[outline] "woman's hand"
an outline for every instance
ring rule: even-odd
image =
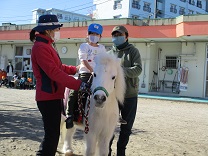
[[[76,71],[78,74],[79,68],[80,70],[80,65],[79,65],[77,66],[76,67]]]

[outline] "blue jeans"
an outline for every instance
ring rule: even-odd
[[[117,156],[125,156],[125,153],[126,147],[129,141],[129,138],[132,132],[131,133],[132,126],[133,128],[133,123],[134,123],[137,110],[137,97],[133,97],[131,98],[125,98],[124,105],[122,109],[121,108],[121,113],[122,117],[126,122],[127,120],[127,124],[121,124],[120,129],[119,140],[118,138],[117,145]],[[110,143],[109,152],[109,156],[111,155],[111,147],[114,137],[113,137]]]

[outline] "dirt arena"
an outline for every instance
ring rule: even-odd
[[[127,149],[126,155],[129,156],[208,156],[208,104],[160,100],[140,98],[139,101],[136,119]],[[38,148],[43,136],[43,130],[42,121],[34,99],[35,94],[35,90],[23,90],[0,88],[0,156],[35,156],[35,152]],[[84,148],[83,133],[79,131],[75,134],[73,145],[75,149],[75,154],[81,156]],[[116,130],[116,138],[113,145],[113,155],[115,155],[116,145],[116,140],[118,135],[119,127]],[[61,156],[60,152],[57,152],[57,156]]]

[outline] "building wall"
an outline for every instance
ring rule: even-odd
[[[4,45],[2,46],[2,50],[1,54],[2,56],[6,56],[8,60],[12,61],[10,60],[14,61],[14,55],[15,47],[12,43],[11,45]],[[6,61],[7,63],[9,62],[7,61]]]
[[[206,53],[206,42],[169,42],[167,43],[152,43],[154,44],[146,43],[131,43],[139,49],[141,56],[143,68],[143,71],[139,77],[140,78],[139,89],[140,93],[148,93],[150,90],[150,86],[152,79],[153,75],[153,71],[158,72],[158,80],[163,80],[164,76],[164,71],[161,70],[161,68],[165,63],[165,56],[181,56],[181,67],[189,67],[188,80],[188,87],[187,91],[181,91],[179,95],[181,96],[202,97],[204,96],[205,67]],[[57,44],[57,48],[60,56],[62,60],[69,61],[65,64],[77,65],[79,64],[78,59],[78,49],[81,44],[71,43],[65,44]],[[2,45],[2,56],[6,56],[8,60],[6,62],[11,59],[13,66],[15,63],[14,59],[15,57],[15,46],[7,45]],[[166,74],[165,80],[172,81],[175,75],[176,69],[173,69],[173,74],[170,75]],[[159,90],[157,91],[167,93],[171,93],[171,89],[166,89],[162,90],[161,84]],[[66,46],[68,50],[66,54],[61,53],[61,47]],[[32,47],[32,45],[23,45],[23,50],[25,50]],[[110,42],[104,45],[110,46],[111,44]],[[146,87],[142,88],[142,83],[144,83]],[[72,64],[74,60],[77,64]],[[159,55],[159,62],[158,61],[158,53]]]
[[[36,23],[38,22],[38,18],[42,15],[47,14],[53,14],[57,15],[57,16],[59,20],[59,22],[63,22],[80,21],[91,20],[91,17],[89,16],[84,15],[70,12],[68,11],[61,10],[53,8],[49,9],[41,9],[39,8],[32,11],[33,17],[33,21],[32,19],[31,23]]]
[[[103,25],[104,31],[102,35],[102,39],[100,43],[110,47],[112,46],[111,37],[111,32],[115,24],[116,25],[123,25],[129,30],[129,42],[136,46],[139,50],[141,55],[143,67],[143,71],[139,77],[140,81],[139,87],[141,93],[146,93],[153,92],[150,88],[153,76],[153,71],[158,73],[155,92],[157,93],[161,92],[167,94],[173,94],[171,88],[172,83],[177,68],[172,69],[172,74],[166,74],[165,79],[164,78],[164,71],[160,69],[167,64],[165,57],[168,56],[175,56],[181,61],[180,65],[189,68],[188,85],[187,91],[182,91],[177,95],[181,96],[204,97],[205,83],[205,73],[206,61],[205,48],[207,39],[208,29],[207,15],[202,15],[198,16],[180,16],[175,19],[162,19],[150,20],[149,25],[142,25],[145,20],[137,20],[141,23],[135,24],[135,20],[129,19],[125,19],[96,21]],[[77,22],[65,23],[64,27],[61,30],[61,40],[57,42],[57,47],[62,61],[70,64],[77,65],[79,64],[77,51],[81,43],[85,41],[87,27],[91,22],[95,22],[95,20],[81,23]],[[30,29],[34,27],[34,25],[24,25],[22,26],[4,26],[0,27],[0,55],[6,55],[8,59],[14,59],[15,46],[23,46],[26,51],[28,46],[32,46],[28,39],[29,38],[28,33]],[[66,46],[68,50],[67,53],[61,53],[62,47]],[[161,86],[161,80],[166,80],[164,90]],[[142,87],[143,79],[146,86]],[[157,58],[159,53],[159,59]],[[208,86],[206,88],[208,91]]]
[[[182,15],[180,13],[179,15],[180,7],[186,8],[185,9],[185,15],[191,14],[193,14],[189,12],[189,10],[192,10],[194,15],[199,13],[204,14],[208,13],[204,10],[206,10],[206,1],[204,0],[202,0],[202,8],[197,7],[197,0],[194,0],[195,4],[193,5],[189,4],[189,0],[185,0],[187,1],[185,2],[170,0],[166,0],[165,3],[165,16],[163,16],[167,18],[171,17],[174,17]],[[171,5],[172,4],[176,5],[176,11],[175,13],[170,11]]]
[[[114,10],[112,6],[116,3],[113,1],[108,1],[110,2],[104,0],[97,2],[94,0],[94,4],[99,4],[97,5],[96,5],[95,18],[98,19],[103,19],[114,18],[115,15],[119,18],[131,18],[133,17],[141,19],[150,18],[152,19],[155,18],[155,8],[156,0],[140,0],[139,3],[140,8],[133,8],[132,6],[133,0],[121,0],[120,3],[121,5],[122,3],[122,7]],[[186,2],[181,2],[180,0],[174,1],[176,0],[157,0],[157,8],[159,11],[160,9],[162,14],[157,13],[157,18],[172,18],[182,15],[180,14],[179,13],[180,7],[184,7],[185,9],[185,15],[191,14],[193,14],[188,11],[192,9],[194,15],[199,13],[202,14],[206,14],[206,3],[208,3],[204,0],[202,0],[202,8],[197,7],[197,0],[194,0],[195,4],[193,5],[189,4],[189,0],[186,0]],[[176,12],[172,12],[170,11],[171,5],[172,4],[176,5]],[[150,10],[145,10],[144,5],[144,3],[149,3],[150,5]],[[108,8],[108,11],[106,11],[106,8]],[[133,2],[136,3],[138,2]]]
[[[11,45],[1,45],[0,65],[1,69],[7,70],[6,69],[6,67],[9,61],[11,61],[13,66],[14,66],[15,72],[16,72],[20,75],[24,75],[23,74],[27,77],[28,77],[32,78],[34,83],[35,83],[35,80],[33,75],[32,68],[31,55],[26,53],[28,49],[32,49],[32,44],[28,45],[29,44],[13,44]],[[77,57],[78,59],[78,50],[79,44],[71,43],[73,44],[68,43],[70,44],[57,44],[57,46],[58,52],[63,63],[69,65],[78,65],[79,63]],[[20,56],[15,56],[16,51],[16,47],[23,47],[23,54]],[[61,52],[61,48],[64,46],[66,46],[68,50],[66,54],[64,54]]]
[[[156,76],[156,80],[160,81],[164,79],[166,84],[167,88],[165,86],[163,90],[162,84],[158,83],[158,87],[159,87],[157,91],[162,93],[169,93],[173,94],[171,86],[177,69],[172,69],[173,73],[170,75],[166,73],[165,78],[164,77],[165,71],[162,71],[162,66],[165,66],[165,56],[174,56],[181,57],[181,62],[178,66],[189,68],[188,77],[188,87],[187,91],[182,91],[178,94],[181,96],[202,97],[204,96],[205,78],[205,68],[206,52],[205,48],[206,46],[206,42],[187,42],[189,43],[183,42],[184,43],[178,42],[168,43],[157,43],[153,45],[145,45],[145,43],[136,43],[135,46],[139,49],[142,59],[143,71],[139,77],[140,79],[140,87],[139,91],[142,93],[146,93],[151,92],[150,88],[151,88],[150,84],[151,84],[153,76],[153,71],[157,72],[159,76]],[[145,88],[141,88],[144,79]],[[158,53],[160,53],[159,56],[159,61],[158,58]],[[156,91],[154,89],[151,91]],[[159,63],[159,68],[158,66]],[[176,78],[177,80],[177,75]]]
[[[79,46],[80,44],[73,43],[70,43],[66,44],[57,44],[57,47],[60,57],[62,61],[62,63],[69,65],[77,65],[79,64],[78,57],[78,52]],[[66,54],[62,53],[62,47],[65,47],[63,46],[67,47],[67,51]]]
[[[96,4],[96,9],[94,18],[95,17],[97,19],[110,19],[108,18],[112,19],[115,16],[120,17],[121,14],[122,16],[125,12],[125,10],[121,9],[117,9],[115,10],[113,9],[114,5],[114,1],[111,1],[105,2],[105,0],[102,0],[98,2],[94,1],[94,4]],[[100,4],[101,3],[103,4]]]
[[[157,61],[151,61],[156,59],[153,59],[156,57],[156,53],[151,53],[155,47],[150,45],[146,43],[134,43],[134,46],[139,50],[141,57],[142,62],[142,66],[143,70],[139,77],[140,81],[139,82],[139,91],[142,93],[148,93],[149,91],[149,83],[151,82],[152,72],[153,67],[156,66]],[[142,87],[142,84],[145,84],[145,87]]]
[[[196,42],[196,48],[193,42],[191,43],[183,43],[182,48],[182,53],[183,55],[181,56],[182,60],[181,65],[183,67],[187,67],[189,68],[188,79],[188,88],[187,92],[181,92],[180,95],[184,96],[203,97],[205,84],[204,85],[205,79],[205,69],[206,51],[206,42]]]

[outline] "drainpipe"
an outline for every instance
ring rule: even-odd
[[[157,0],[154,0],[154,10],[155,8],[154,13],[154,19],[158,18],[157,17]]]
[[[157,91],[159,91],[159,86],[160,88],[159,83],[160,69],[160,65],[161,53],[162,49],[160,48],[158,48],[158,57],[157,70]]]

